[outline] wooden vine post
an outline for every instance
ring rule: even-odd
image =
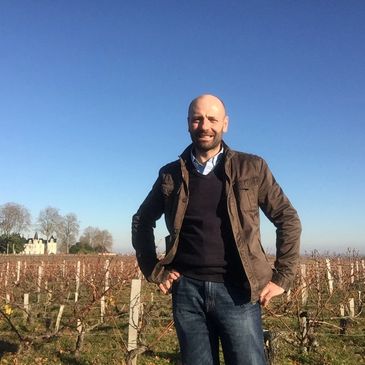
[[[351,266],[350,279],[351,284],[354,284],[355,279],[354,270],[354,264],[352,261],[350,265]]]
[[[137,349],[138,345],[137,341],[138,339],[138,328],[140,309],[141,279],[132,279],[130,301],[129,323],[128,334],[128,350],[129,352],[133,350]],[[137,356],[132,358],[132,365],[137,365]]]
[[[331,296],[333,293],[333,280],[331,271],[331,267],[330,260],[328,259],[326,259],[327,274],[327,278],[329,287],[329,292]]]
[[[64,308],[65,307],[63,303],[60,307],[57,317],[55,327],[55,333],[58,333],[60,327],[61,319],[63,314]]]
[[[22,261],[17,261],[16,270],[16,284],[19,284],[20,280],[21,263],[21,262]]]
[[[84,330],[82,322],[80,318],[77,318],[77,324],[76,329],[78,333],[78,338],[77,338],[75,354],[78,354],[83,344],[84,336],[85,331]],[[80,280],[80,273],[81,265],[80,261],[77,261],[76,272],[75,281],[76,279],[75,296],[75,305],[78,301],[79,296]],[[63,307],[62,309],[62,313],[60,308],[61,315],[62,317]]]
[[[23,300],[24,312],[24,323],[28,322],[30,310],[29,301],[29,293],[25,293],[24,296]]]
[[[307,303],[308,297],[308,289],[306,281],[306,266],[305,264],[301,264],[300,266],[301,274],[301,292],[302,304],[304,307]]]
[[[79,295],[80,281],[80,268],[81,266],[80,261],[77,261],[76,273],[75,282],[76,280],[75,295],[75,304],[78,300]]]
[[[8,261],[6,265],[6,270],[4,283],[5,291],[5,300],[7,304],[10,303],[10,295],[7,290],[8,283],[9,271],[10,267],[10,263]]]
[[[43,275],[43,269],[44,263],[45,262],[41,261],[41,265],[39,267],[38,265],[38,270],[37,287],[37,303],[40,303],[41,291],[41,286]]]
[[[356,317],[355,316],[355,307],[354,298],[350,298],[349,301],[349,316],[352,318]]]
[[[109,289],[110,271],[109,272],[110,261],[108,260],[106,260],[104,265],[105,273],[104,292],[101,298],[101,305],[100,310],[101,308],[100,317],[101,323],[105,322],[104,321],[106,306],[106,299],[105,295],[108,291]]]

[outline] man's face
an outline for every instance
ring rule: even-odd
[[[225,109],[220,100],[215,97],[210,95],[206,95],[197,99],[194,104],[190,107],[188,119],[188,129],[195,148],[201,152],[219,152],[223,134],[228,130],[228,118],[225,113]]]

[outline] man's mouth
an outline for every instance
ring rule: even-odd
[[[215,137],[213,135],[205,134],[198,134],[197,136],[198,140],[203,141],[207,141]]]

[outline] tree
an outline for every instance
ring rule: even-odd
[[[13,233],[17,233],[19,234],[26,230],[30,225],[31,221],[31,217],[29,211],[23,206],[19,204],[15,203],[6,203],[0,207],[0,230],[2,234],[9,236]]]
[[[77,243],[71,246],[69,250],[70,255],[71,254],[75,254],[79,253],[83,254],[94,253],[95,251],[89,244],[85,243],[77,242]]]
[[[79,231],[79,223],[77,217],[74,213],[70,213],[61,218],[60,224],[58,226],[57,237],[60,243],[63,252],[69,253],[70,247],[76,243],[77,238]]]
[[[109,231],[105,230],[98,230],[95,238],[96,246],[95,248],[97,252],[109,252],[111,249],[113,244],[113,240],[112,236]]]
[[[95,244],[95,239],[97,234],[98,228],[97,228],[89,226],[85,228],[83,234],[80,238],[80,243],[89,245],[90,247],[94,248]]]
[[[37,224],[38,222],[38,228],[40,232],[41,233],[46,236],[47,241],[48,243],[48,241],[52,235],[57,234],[62,219],[57,208],[55,208],[48,206],[50,207],[47,207],[41,211],[38,217]]]
[[[0,233],[8,238],[13,234],[19,234],[27,230],[31,223],[31,216],[27,208],[19,204],[10,202],[0,206]],[[6,248],[6,253],[9,253],[9,242]]]
[[[8,236],[4,234],[0,236],[0,252],[5,253],[3,252],[12,253],[18,253],[23,251],[25,243],[27,243],[27,240],[19,234],[17,233],[13,233]]]
[[[97,252],[107,252],[111,249],[113,244],[113,240],[112,236],[108,230],[101,230],[97,228],[89,226],[90,227],[85,228],[83,235],[80,238],[80,244],[86,244],[90,246]]]

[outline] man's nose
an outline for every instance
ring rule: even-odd
[[[205,130],[209,129],[210,127],[210,122],[207,118],[203,118],[200,122],[200,129]]]

